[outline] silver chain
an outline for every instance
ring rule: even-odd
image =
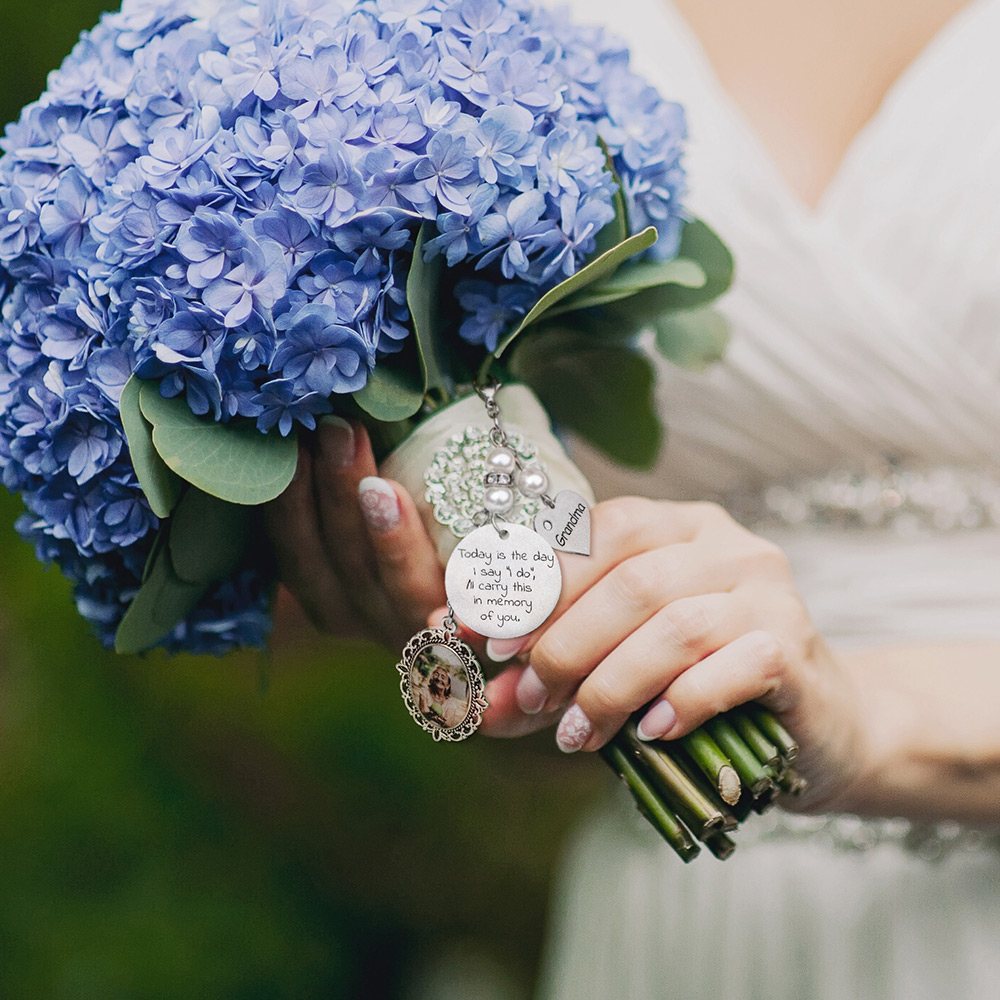
[[[475,382],[474,388],[477,394],[483,400],[488,417],[494,422],[489,434],[491,443],[497,447],[508,447],[508,438],[500,420],[500,409],[495,397],[503,384],[491,373],[485,386]],[[497,526],[497,519],[505,520],[498,514],[489,515],[487,511],[481,511],[474,520],[480,526],[488,521],[496,527],[501,538],[506,538],[508,533]],[[544,494],[539,498],[551,509],[555,509],[555,503],[548,494]],[[515,451],[515,461],[519,469],[523,469],[522,461]]]

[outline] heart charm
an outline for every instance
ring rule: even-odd
[[[590,555],[591,525],[590,509],[585,499],[574,491],[565,490],[558,493],[554,500],[554,508],[546,507],[534,517],[533,529],[548,542],[555,551],[586,555]]]

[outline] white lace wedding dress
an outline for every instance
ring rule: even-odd
[[[876,115],[857,137],[816,210],[796,200],[714,74],[695,36],[665,0],[573,0],[576,20],[613,25],[632,47],[635,66],[689,112],[690,209],[716,228],[735,253],[739,280],[723,304],[734,334],[726,361],[700,377],[663,369],[659,392],[671,436],[662,464],[649,475],[625,474],[583,451],[577,456],[600,494],[723,498],[785,546],[814,619],[833,645],[856,648],[903,640],[1000,639],[1000,61],[1000,0],[975,0],[942,30],[892,88]],[[615,791],[616,795],[576,836],[559,881],[540,993],[550,1000],[701,1000],[994,1000],[1000,996],[1000,847],[996,836],[945,826],[921,829],[903,821],[795,818],[773,813],[745,826],[735,856],[723,864],[706,855],[684,867]]]

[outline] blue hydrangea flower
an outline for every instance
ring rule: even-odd
[[[83,38],[0,144],[0,482],[23,494],[28,512],[17,525],[42,560],[55,561],[74,582],[78,608],[108,643],[139,583],[158,525],[135,478],[117,409],[123,386],[134,372],[209,420],[253,420],[261,431],[289,434],[337,408],[337,397],[361,389],[384,357],[402,349],[411,335],[405,290],[417,229],[427,222],[426,257],[442,256],[456,290],[462,339],[488,349],[551,287],[584,264],[614,209],[610,155],[636,229],[654,222],[662,234],[653,254],[673,255],[684,216],[683,113],[631,71],[625,46],[602,31],[521,0],[128,0]],[[163,645],[211,652],[264,641],[269,578],[250,563],[210,592]]]

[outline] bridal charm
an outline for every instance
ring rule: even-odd
[[[542,625],[554,610],[561,592],[562,578],[561,569],[551,546],[536,533],[521,525],[492,523],[475,530],[458,544],[446,567],[445,586],[449,601],[461,621],[476,632],[489,638],[514,637],[523,636]]]
[[[404,701],[414,721],[437,740],[462,741],[478,728],[487,705],[484,695],[484,681],[481,668],[471,647],[456,636],[457,626],[449,607],[449,614],[439,628],[426,629],[418,633],[407,643],[397,667],[400,677],[400,686]]]
[[[453,436],[433,456],[425,474],[427,496],[436,520],[460,538],[445,567],[445,586],[450,612],[441,628],[424,630],[408,642],[398,667],[403,697],[414,720],[437,739],[461,740],[475,732],[486,706],[482,670],[471,648],[456,637],[456,617],[475,632],[488,638],[514,638],[526,635],[545,623],[559,601],[563,577],[556,551],[590,554],[590,510],[584,498],[570,489],[549,497],[549,476],[531,444],[504,430],[496,397],[499,385],[494,379],[487,387],[475,387],[494,426],[485,432],[473,426]]]

